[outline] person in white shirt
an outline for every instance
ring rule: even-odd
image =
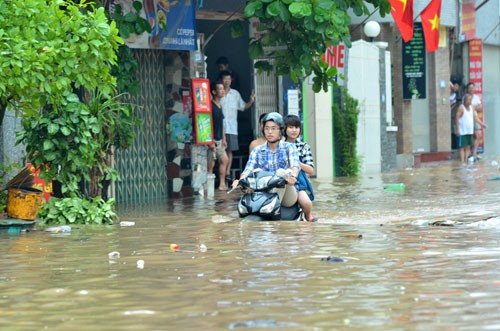
[[[460,152],[460,159],[463,165],[465,165],[470,153],[470,147],[473,143],[472,138],[474,124],[475,112],[472,107],[471,103],[472,95],[466,93],[463,99],[463,104],[459,106],[456,116],[456,134],[458,138],[457,144]]]
[[[472,155],[479,159],[478,152],[478,148],[482,138],[482,128],[487,128],[487,126],[481,121],[477,115],[478,111],[482,111],[482,104],[479,95],[475,94],[475,83],[469,82],[466,88],[468,94],[472,95],[471,105],[475,113],[474,129],[473,138],[473,146]]]
[[[226,178],[230,177],[230,173],[233,157],[233,152],[239,151],[238,132],[238,120],[237,122],[238,111],[243,111],[251,108],[255,100],[254,91],[250,96],[249,101],[245,103],[242,98],[239,92],[230,87],[232,82],[231,73],[227,71],[220,72],[220,77],[223,83],[225,91],[225,96],[222,98],[221,103],[224,116],[224,124],[227,146],[226,152],[228,156],[228,164],[226,172]]]

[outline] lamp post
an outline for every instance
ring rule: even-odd
[[[374,21],[368,21],[364,26],[363,30],[365,35],[370,38],[369,42],[373,42],[373,39],[379,35],[381,30],[380,25],[378,22]]]

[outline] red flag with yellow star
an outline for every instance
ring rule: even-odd
[[[391,4],[391,13],[404,41],[407,42],[412,39],[413,35],[413,25],[414,21],[413,16],[413,0],[389,0]]]
[[[426,47],[428,52],[433,52],[437,49],[439,44],[440,22],[441,0],[431,0],[427,7],[422,11],[421,16],[421,20],[425,39]]]

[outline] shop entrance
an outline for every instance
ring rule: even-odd
[[[248,54],[248,27],[246,27],[243,36],[239,38],[233,38],[230,31],[229,24],[217,16],[216,19],[197,19],[197,32],[204,34],[205,45],[204,46],[204,53],[206,60],[207,76],[211,82],[217,80],[219,76],[219,70],[216,62],[219,57],[227,57],[229,64],[229,68],[237,74],[239,83],[238,90],[246,103],[255,87],[254,84],[253,69],[252,62]],[[245,165],[248,158],[248,147],[250,143],[254,138],[254,131],[255,105],[249,109],[238,112],[238,129],[239,151],[233,153],[233,161],[231,169],[231,178],[238,178]],[[226,17],[232,14],[227,13]]]

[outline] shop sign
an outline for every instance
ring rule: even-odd
[[[407,100],[416,99],[426,99],[426,55],[424,37],[421,23],[414,23],[414,37],[408,42],[403,42],[402,53],[403,90],[403,99]]]
[[[469,82],[474,83],[475,89],[474,95],[478,95],[481,101],[481,105],[483,105],[483,97],[482,78],[483,74],[482,65],[482,40],[479,39],[469,40]],[[483,153],[484,151],[484,134],[481,134],[481,138],[480,143],[478,148],[478,152]],[[484,121],[484,108],[480,107],[477,111],[478,118],[482,121]],[[480,129],[483,131],[485,129]]]
[[[177,50],[197,50],[195,22],[195,7],[196,1],[192,0],[176,1],[166,0],[114,0],[111,7],[121,5],[124,16],[133,10],[133,2],[138,1],[142,3],[141,16],[148,21],[152,29],[151,33],[145,32],[140,35],[133,34],[125,41],[128,47],[135,48],[168,49]]]
[[[210,84],[208,79],[200,78],[192,79],[192,87],[191,91],[193,98],[193,103],[194,125],[196,144],[207,145],[214,143],[213,134],[213,124],[212,109],[210,93]]]

